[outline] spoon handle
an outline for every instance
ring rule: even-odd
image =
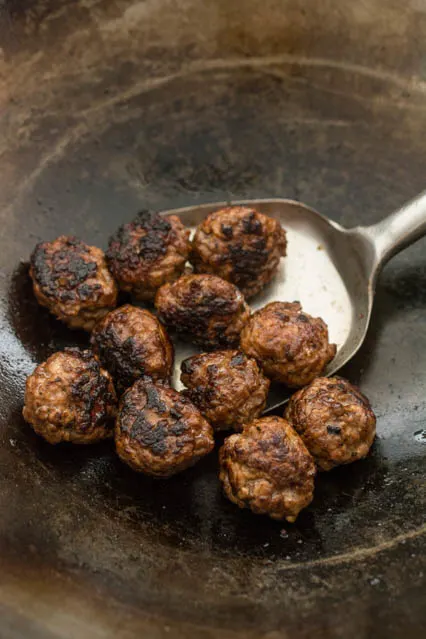
[[[404,205],[398,210],[379,222],[373,225],[363,228],[364,233],[374,243],[376,267],[381,266],[397,253],[417,240],[426,234],[426,191]]]

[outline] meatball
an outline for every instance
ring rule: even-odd
[[[169,383],[171,376],[174,357],[174,349],[165,329],[157,318],[148,311],[129,305],[125,305],[116,309],[110,313],[98,323],[92,333],[91,340],[92,347],[102,364],[111,374],[120,393],[129,387],[139,378],[143,376],[149,376],[154,380]]]
[[[294,523],[300,511],[308,505],[313,499],[315,464],[303,442],[287,421],[278,417],[272,416],[256,420],[245,426],[242,432],[228,437],[220,450],[220,476],[226,496],[241,508],[250,508],[255,514],[266,514],[275,519],[284,519]]]
[[[306,385],[322,373],[327,364],[333,359],[336,353],[336,345],[329,343],[327,326],[322,319],[313,317],[302,311],[301,305],[297,302],[291,303],[273,302],[254,313],[246,324],[241,334],[241,348],[247,355],[255,358],[263,369],[264,373],[271,379],[282,383],[290,387],[298,387]]]
[[[176,280],[183,272],[190,252],[189,230],[185,228],[180,219],[176,216],[163,217],[156,213],[148,211],[143,211],[131,222],[120,227],[115,234],[111,237],[106,255],[109,266],[121,289],[131,293],[139,300],[152,300],[158,288],[165,283]]]
[[[115,437],[117,452],[121,459],[134,470],[158,477],[169,477],[191,466],[213,449],[214,443],[212,428],[190,401],[174,389],[147,379],[140,379],[122,396],[116,422]]]
[[[116,284],[107,267],[104,254],[98,247],[89,246],[74,236],[61,236],[50,242],[44,242],[37,244],[31,256],[30,275],[33,281],[34,293],[39,303],[49,309],[49,311],[72,328],[90,331],[98,320],[116,306],[118,290]]]
[[[170,326],[187,338],[208,350],[212,350],[216,348],[229,348],[237,345],[242,328],[249,317],[250,312],[242,294],[234,285],[218,277],[210,275],[185,275],[172,284],[167,284],[160,288],[156,297],[155,304],[159,315],[166,325]]]
[[[261,291],[264,287],[275,275],[278,269],[281,257],[286,255],[286,234],[277,220],[267,216],[250,207],[232,206],[212,213],[198,226],[193,241],[191,259],[196,272],[215,274],[239,287],[246,298],[252,297]]]
[[[181,367],[182,372],[181,381],[189,389],[183,392],[199,409],[215,430],[224,430],[232,428],[239,430],[245,424],[258,417],[263,411],[265,407],[270,383],[260,370],[255,360],[247,357],[238,350],[226,350],[196,355],[185,360]]]
[[[81,350],[77,348],[68,348],[49,357],[44,363],[40,364],[27,379],[23,412],[24,419],[31,425],[36,433],[52,444],[63,442],[71,442],[77,444],[88,444],[97,442],[113,435],[113,420],[116,414],[117,400],[112,380],[108,372],[101,368],[98,361],[89,350]]]
[[[356,387],[340,377],[324,378],[316,378],[309,386],[298,391],[290,400],[285,413],[287,420],[299,434],[321,470],[330,470],[336,466],[353,462],[366,456],[375,438],[376,419],[368,400]]]

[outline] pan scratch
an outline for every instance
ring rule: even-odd
[[[341,553],[337,555],[304,562],[290,563],[282,563],[279,570],[291,570],[305,568],[309,568],[317,566],[329,566],[347,563],[351,563],[355,561],[362,561],[375,556],[377,554],[391,549],[410,540],[414,540],[420,537],[426,533],[426,524],[419,528],[402,534],[374,546],[370,547],[359,547],[346,553]]]

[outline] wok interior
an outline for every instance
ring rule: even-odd
[[[1,497],[0,548],[4,560],[1,602],[19,637],[23,627],[70,636],[72,622],[82,637],[95,627],[108,637],[120,630],[142,629],[157,637],[171,628],[175,636],[281,636],[284,631],[296,636],[361,636],[378,624],[386,637],[419,627],[423,613],[420,552],[424,489],[420,480],[424,450],[414,435],[424,422],[425,353],[424,314],[424,243],[411,248],[388,265],[379,284],[371,328],[364,346],[343,373],[368,394],[378,415],[378,438],[367,460],[319,477],[314,503],[291,527],[240,511],[222,498],[217,479],[216,454],[170,482],[157,482],[131,473],[118,462],[110,445],[90,448],[51,448],[36,437],[21,420],[24,376],[51,352],[70,343],[85,343],[86,336],[70,333],[38,307],[32,296],[24,264],[35,242],[72,232],[104,248],[110,233],[142,207],[166,209],[208,201],[264,197],[286,197],[303,201],[347,227],[371,223],[424,188],[424,142],[426,130],[422,54],[426,25],[423,2],[351,1],[305,3],[297,0],[144,2],[8,2],[2,25],[2,96],[6,96],[2,143],[1,356]]]

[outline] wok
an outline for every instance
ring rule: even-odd
[[[363,388],[378,414],[378,438],[367,460],[319,476],[314,502],[292,527],[241,511],[221,497],[215,454],[169,482],[137,476],[118,462],[110,443],[89,448],[50,447],[34,435],[21,418],[25,377],[40,360],[68,343],[85,344],[88,336],[69,332],[35,303],[27,273],[27,260],[35,242],[71,232],[105,248],[110,232],[144,206],[163,210],[218,200],[284,197],[303,201],[345,227],[371,225],[424,188],[426,117],[424,54],[426,31],[426,4],[421,0],[328,0],[313,2],[293,0],[144,0],[5,0],[0,6],[1,189],[0,314],[0,636],[18,638],[124,637],[175,638],[391,638],[424,636],[426,617],[424,602],[424,469],[426,404],[425,243],[423,239],[388,263],[379,279],[369,332],[361,349],[342,373]]]

